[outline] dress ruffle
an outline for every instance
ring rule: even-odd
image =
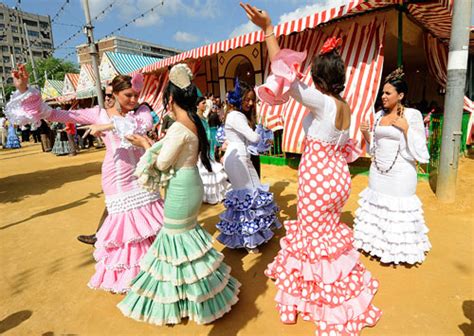
[[[269,190],[268,186],[262,186],[254,190],[246,189],[228,191],[224,204],[226,211],[220,216],[221,220],[216,226],[221,232],[217,238],[218,241],[230,248],[254,248],[270,240],[274,234],[273,230],[282,227],[276,215],[279,209],[275,204],[273,199],[273,195]]]
[[[341,212],[349,196],[351,181],[346,159],[343,155],[334,152],[334,145],[324,145],[317,140],[307,139],[299,170],[298,203],[298,219],[284,222],[286,234],[280,241],[281,249],[272,263],[268,265],[265,274],[274,280],[277,287],[276,301],[282,323],[295,323],[298,315],[305,320],[314,321],[317,326],[316,335],[358,335],[363,327],[374,325],[381,316],[381,312],[371,304],[379,285],[359,260],[360,255],[353,245],[353,232],[340,220]]]
[[[137,320],[159,325],[180,323],[181,319],[187,317],[199,324],[209,323],[219,318],[231,309],[238,300],[237,296],[239,292],[240,283],[230,275],[231,268],[222,262],[224,256],[212,247],[212,237],[198,225],[190,230],[176,234],[171,234],[165,229],[160,232],[146,257],[142,259],[140,273],[132,282],[131,291],[118,306],[123,314]]]
[[[47,119],[51,113],[52,108],[42,101],[41,94],[38,90],[30,87],[28,90],[23,93],[16,91],[12,96],[10,100],[5,107],[5,113],[10,122],[20,125],[33,124],[38,127],[41,123],[41,119]]]
[[[202,180],[204,188],[203,203],[216,204],[224,200],[225,196],[231,186],[227,180],[227,174],[225,173],[223,165],[215,161],[211,161],[212,171],[213,172],[209,172],[199,160],[198,163],[199,174]]]
[[[431,245],[427,236],[428,229],[425,223],[419,198],[415,195],[407,197],[397,197],[383,194],[367,188],[360,193],[359,208],[356,212],[354,235],[354,245],[372,255],[380,258],[382,263],[407,263],[412,264],[424,262],[425,254],[430,250]]]
[[[259,99],[270,105],[277,105],[285,103],[289,100],[289,93],[291,85],[297,78],[301,78],[303,76],[300,72],[302,63],[306,58],[307,54],[306,51],[302,52],[298,52],[288,49],[281,49],[272,61],[271,68],[272,73],[268,76],[264,84],[256,88],[256,93]]]
[[[109,214],[105,220],[102,227],[97,233],[96,250],[93,257],[97,260],[96,271],[89,282],[89,287],[96,289],[101,289],[117,293],[124,293],[129,291],[131,280],[137,276],[140,270],[140,260],[145,256],[153,241],[163,222],[163,201],[160,199],[136,209],[129,210],[125,212]]]

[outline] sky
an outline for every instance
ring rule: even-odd
[[[93,22],[95,39],[97,40],[109,34],[125,24],[130,23],[127,27],[114,34],[151,42],[184,51],[215,42],[223,40],[259,29],[249,22],[238,0],[89,0],[92,19],[107,8],[106,12]],[[54,18],[53,29],[54,46],[64,44],[62,48],[55,51],[54,57],[62,58],[73,52],[76,45],[86,43],[86,38],[82,32],[70,40],[67,39],[78,31],[85,22],[84,14],[80,0],[20,0],[20,8],[24,11],[44,15],[49,15]],[[277,24],[281,22],[308,15],[321,10],[342,4],[348,0],[254,0],[252,4],[269,12],[273,22]],[[18,0],[1,1],[10,7],[15,6]],[[77,62],[76,54],[66,57],[70,61]],[[155,8],[142,17],[140,16],[154,6]],[[138,18],[135,22],[131,22],[134,18]]]

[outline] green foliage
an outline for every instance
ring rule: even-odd
[[[9,85],[5,85],[4,87],[6,99],[7,103],[10,99],[11,94],[16,90],[15,86],[8,84]]]
[[[45,77],[45,71],[46,71],[48,79],[63,80],[66,73],[79,73],[79,69],[77,65],[69,61],[66,61],[52,57],[45,59],[35,59],[35,65],[38,78],[38,83],[37,83],[40,88],[44,87]],[[31,65],[28,61],[26,67],[30,75],[30,83],[34,82],[34,78]]]

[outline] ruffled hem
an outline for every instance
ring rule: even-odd
[[[147,252],[149,248],[152,244],[155,236],[153,236],[139,242],[135,242],[131,244],[127,244],[121,247],[107,248],[97,248],[93,254],[96,261],[104,264],[105,268],[109,270],[114,270],[127,269],[140,266],[140,261]]]
[[[325,258],[317,261],[309,261],[311,260],[302,261],[292,256],[283,248],[273,262],[269,264],[266,273],[269,277],[274,278],[278,277],[280,267],[283,267],[288,274],[296,270],[300,273],[305,281],[321,281],[326,284],[330,284],[342,278],[345,278],[352,271],[359,261],[359,253],[354,249],[347,251],[340,255],[337,259],[331,260]]]
[[[421,208],[421,203],[416,195],[404,198],[400,198],[384,195],[367,188],[361,194],[360,207],[356,212],[354,231],[354,245],[372,255],[380,258],[382,263],[403,263],[414,264],[423,262],[425,258],[425,253],[429,251],[431,247],[427,234],[429,230],[425,224]],[[415,207],[411,204],[407,205],[409,199],[419,207]],[[376,202],[390,202],[381,204]]]
[[[284,222],[286,230],[286,236],[280,240],[280,245],[291,254],[302,260],[304,256],[314,262],[319,262],[322,258],[326,258],[332,260],[339,258],[345,252],[353,249],[353,232],[349,229],[347,225],[341,222],[332,227],[330,231],[325,230],[324,232],[318,233],[318,236],[311,236],[305,237],[298,228],[302,225],[298,220],[289,220]]]
[[[217,238],[219,242],[229,248],[235,249],[236,248],[247,248],[251,249],[255,248],[260,245],[269,241],[273,237],[274,233],[270,228],[266,230],[260,231],[250,235],[237,235],[239,234],[229,235],[224,233],[220,233]]]
[[[224,170],[223,165],[214,161],[211,161],[212,168],[213,172],[208,172],[206,168],[202,165],[201,161],[198,161],[198,165],[199,173],[201,177],[204,186],[203,203],[216,204],[220,202],[225,199],[225,194],[229,191],[230,185],[227,180],[227,176]]]
[[[125,245],[135,243],[156,235],[163,225],[163,199],[158,199],[141,207],[121,213],[112,213],[108,215],[99,231],[97,233],[97,242],[95,245],[96,248],[106,248],[121,247]]]
[[[340,324],[345,325],[368,311],[374,296],[378,288],[378,282],[370,277],[368,271],[364,281],[364,288],[358,295],[346,300],[344,297],[344,302],[336,305],[331,305],[315,301],[308,301],[304,300],[300,297],[290,294],[280,289],[277,293],[275,299],[278,304],[291,309],[294,308],[295,312],[305,315],[312,320],[316,322],[322,321],[328,324]],[[296,321],[296,314],[294,318]]]
[[[148,297],[156,302],[166,304],[173,303],[182,300],[187,300],[199,303],[210,299],[222,291],[223,291],[230,281],[236,281],[230,275],[231,268],[225,264],[221,264],[215,271],[204,278],[199,279],[193,283],[185,284],[177,286],[169,282],[158,280],[149,273],[141,272],[133,282],[131,288],[133,292],[140,296]]]
[[[190,284],[197,281],[202,278],[206,277],[216,270],[219,267],[223,260],[224,256],[215,249],[211,249],[201,257],[190,262],[183,263],[179,265],[173,265],[162,260],[157,259],[153,254],[149,254],[142,259],[141,265],[141,270],[150,274],[158,281],[166,281],[178,286],[185,284]]]
[[[273,200],[273,195],[269,190],[268,186],[262,186],[254,190],[247,189],[233,190],[227,193],[224,205],[227,209],[220,217],[221,221],[216,226],[221,232],[217,239],[226,246],[232,248],[240,248],[245,247],[250,248],[254,248],[268,241],[273,235],[272,230],[282,227],[276,215],[279,209],[275,204]]]
[[[158,234],[155,241],[150,250],[153,255],[157,260],[164,261],[173,265],[176,266],[186,262],[191,262],[201,257],[207,253],[213,251],[212,242],[212,236],[199,225],[197,224],[194,228],[182,233],[174,234],[168,234],[165,229]]]
[[[238,281],[231,277],[226,287],[220,292],[210,299],[199,303],[187,300],[180,300],[176,302],[163,304],[147,297],[140,296],[131,291],[118,305],[123,314],[138,321],[146,322],[157,325],[174,324],[180,323],[182,318],[188,318],[199,324],[207,324],[221,317],[226,313],[230,311],[232,306],[238,302],[238,296],[240,285]]]
[[[96,272],[89,281],[88,286],[93,289],[100,289],[111,292],[116,293],[127,293],[130,289],[130,285],[133,279],[137,276],[141,269],[137,266],[128,268],[113,270],[107,269],[103,263],[97,263],[95,268]]]

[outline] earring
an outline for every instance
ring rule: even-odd
[[[117,101],[119,100],[115,100],[115,102],[114,106],[117,112],[120,114],[122,113],[122,108],[119,102]]]

